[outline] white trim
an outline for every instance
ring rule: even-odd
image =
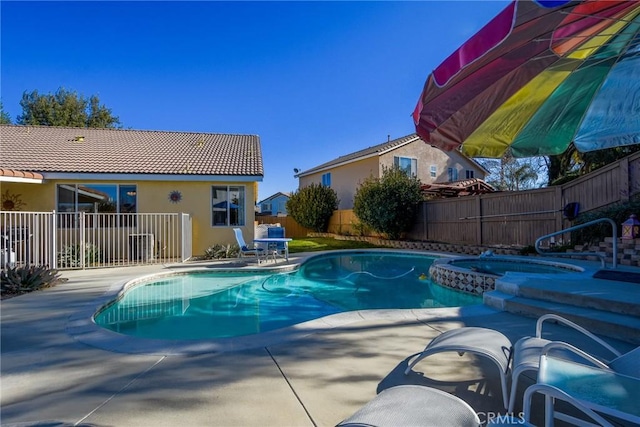
[[[0,182],[12,182],[29,183],[42,184],[44,180],[42,179],[20,177],[18,177],[0,176]]]
[[[171,174],[142,174],[100,173],[73,173],[51,172],[39,172],[47,179],[52,179],[62,180],[66,179],[81,180],[91,180],[95,182],[97,180],[116,180],[137,181],[175,181],[188,182],[213,181],[262,182],[264,176],[254,175],[243,176],[235,175],[193,175]]]

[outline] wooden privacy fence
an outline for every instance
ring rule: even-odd
[[[279,224],[285,228],[285,237],[298,238],[306,237],[308,233],[313,231],[304,227],[303,227],[296,222],[292,217],[288,216],[256,216],[256,225],[263,224]]]
[[[570,203],[579,203],[581,213],[624,202],[640,193],[640,151],[631,155],[563,185],[532,190],[513,192],[502,192],[473,196],[428,201],[421,204],[415,225],[406,238],[413,240],[441,242],[482,246],[524,246],[533,245],[538,237],[569,227],[571,223],[563,214],[564,207]],[[351,210],[336,210],[331,218],[328,233],[358,235],[357,219]],[[290,217],[276,217],[263,216],[255,218],[262,223],[281,223],[286,229],[286,237],[304,237],[311,231],[300,226]],[[569,236],[560,236],[567,240]]]

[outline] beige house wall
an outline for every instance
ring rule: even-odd
[[[56,209],[56,184],[104,184],[137,185],[137,213],[189,213],[192,219],[193,241],[192,250],[194,255],[203,255],[206,248],[216,243],[225,244],[236,242],[232,227],[212,227],[211,190],[212,185],[245,186],[245,225],[242,229],[245,240],[249,241],[253,240],[255,215],[254,207],[256,196],[255,191],[257,187],[254,182],[216,182],[206,181],[202,182],[150,181],[124,181],[56,180],[48,180],[42,184],[35,184],[4,182],[0,183],[0,192],[15,195],[25,204],[19,210],[31,212],[50,212]],[[182,200],[178,203],[173,203],[168,199],[171,191],[179,191],[182,195]]]
[[[448,168],[456,168],[458,172],[458,180],[466,179],[466,170],[473,170],[475,178],[485,179],[485,171],[473,162],[457,152],[446,153],[430,146],[421,140],[417,140],[379,155],[376,154],[370,157],[360,160],[333,167],[299,178],[299,187],[303,188],[313,183],[321,184],[323,174],[331,172],[331,187],[335,190],[340,201],[338,209],[352,209],[355,194],[358,187],[364,180],[370,177],[380,177],[384,168],[392,167],[396,156],[417,159],[417,178],[424,184],[448,181]],[[430,165],[435,165],[437,169],[435,178],[430,175]]]
[[[439,149],[433,148],[421,140],[417,140],[388,152],[380,155],[380,171],[384,167],[392,167],[394,163],[394,157],[404,157],[417,159],[417,178],[424,184],[448,181],[448,168],[454,168],[458,170],[458,180],[466,179],[466,170],[473,170],[475,178],[484,179],[485,174],[484,170],[458,153],[454,151],[446,153]],[[436,177],[431,177],[430,172],[430,166],[436,165]]]
[[[335,190],[340,201],[338,209],[349,209],[353,207],[353,201],[356,189],[366,179],[372,176],[379,177],[380,169],[377,155],[371,157],[326,170],[299,178],[299,187],[302,188],[313,184],[322,184],[322,175],[326,173],[331,173],[331,188]]]

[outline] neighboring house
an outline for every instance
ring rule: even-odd
[[[55,212],[98,212],[128,214],[163,213],[189,213],[192,233],[191,250],[192,255],[200,255],[214,243],[235,243],[233,227],[242,227],[246,239],[251,240],[254,232],[255,206],[258,182],[263,181],[263,162],[259,137],[251,135],[109,129],[0,125],[0,180],[3,211]],[[129,224],[121,223],[109,227],[123,227]],[[58,223],[58,228],[66,226]]]
[[[257,203],[259,210],[262,215],[287,215],[286,204],[290,197],[289,193],[278,192],[267,198]]]
[[[488,171],[476,162],[458,151],[446,152],[430,146],[419,138],[416,133],[392,140],[340,157],[328,162],[301,172],[296,175],[299,179],[299,189],[314,183],[329,186],[335,190],[340,201],[339,209],[352,209],[355,193],[359,185],[366,179],[370,177],[382,177],[383,168],[389,168],[396,165],[403,169],[409,174],[418,178],[423,184],[451,182],[466,179],[478,178],[483,180]]]

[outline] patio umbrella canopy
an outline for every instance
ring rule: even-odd
[[[509,149],[514,157],[524,157],[562,154],[572,141],[578,151],[584,152],[640,143],[640,2],[604,0],[567,1],[515,0],[498,15],[436,68],[428,78],[413,115],[417,133],[426,142],[445,151],[460,149],[470,157],[501,158]]]

